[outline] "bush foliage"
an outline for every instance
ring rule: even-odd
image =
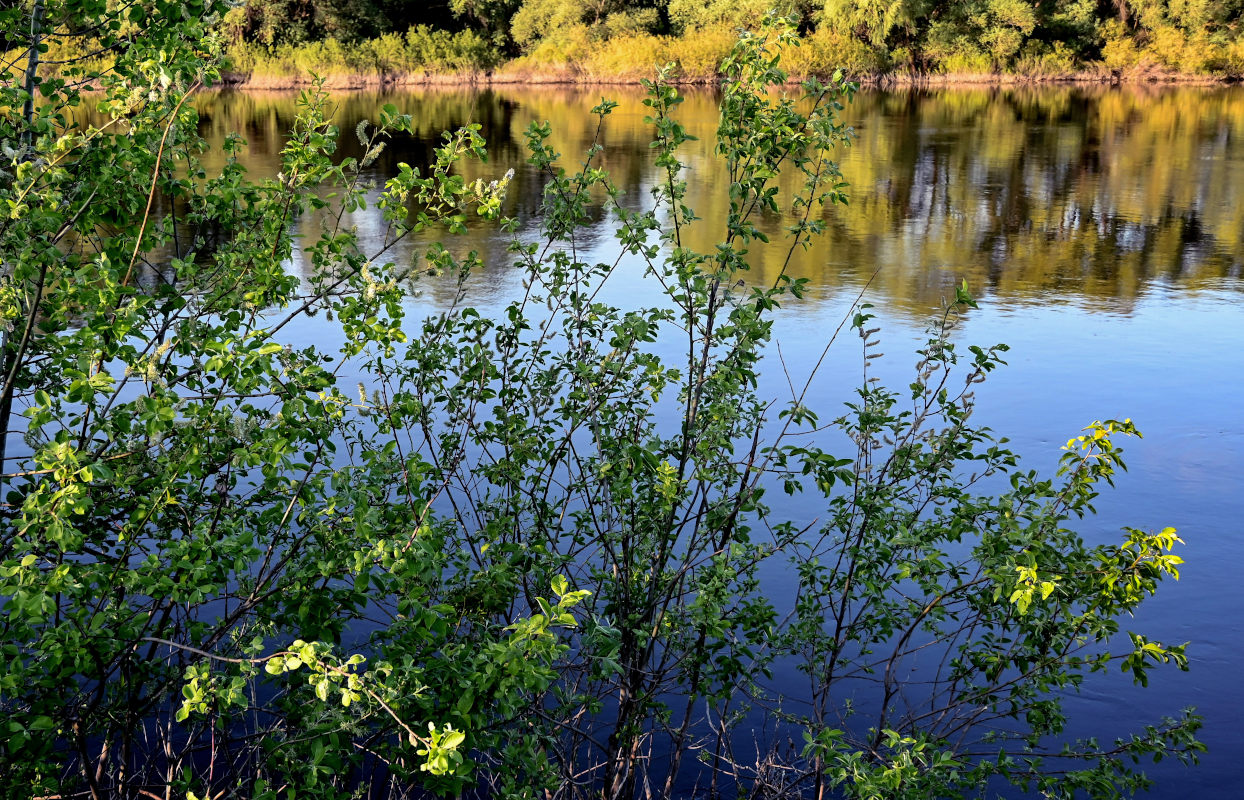
[[[1127,531],[1114,543],[1086,544],[1073,527],[1123,463],[1118,440],[1136,433],[1129,421],[1096,423],[1068,443],[1055,478],[1021,468],[1002,440],[971,424],[972,389],[1000,364],[1005,347],[960,349],[949,335],[966,290],[934,325],[909,387],[891,392],[866,376],[878,333],[864,305],[849,320],[866,372],[843,414],[807,406],[807,387],[773,400],[756,389],[776,311],[804,289],[782,273],[766,287],[747,284],[748,249],[764,240],[757,217],[786,207],[790,260],[846,194],[832,153],[853,135],[837,117],[855,87],[840,78],[805,83],[800,98],[775,93],[793,33],[782,25],[743,37],[728,59],[717,148],[730,207],[716,248],[697,253],[683,242],[688,224],[677,94],[664,75],[647,85],[656,185],[650,207],[624,207],[595,146],[571,168],[550,148],[547,124],[527,131],[531,164],[546,176],[539,238],[516,238],[510,252],[525,291],[492,319],[473,308],[465,276],[483,264],[432,244],[419,269],[459,278],[460,294],[444,313],[408,321],[403,298],[418,272],[384,259],[395,240],[440,227],[452,235],[471,215],[497,221],[508,179],[465,181],[459,165],[486,155],[476,127],[447,133],[426,169],[402,164],[375,194],[361,177],[390,136],[415,124],[389,105],[356,132],[365,155],[340,162],[323,92],[305,92],[276,177],[251,179],[235,159],[206,174],[191,91],[214,76],[202,50],[215,7],[158,2],[146,18],[131,15],[110,69],[71,65],[64,75],[99,85],[103,122],[76,127],[77,89],[59,79],[36,86],[42,25],[79,30],[117,18],[110,4],[48,1],[0,14],[7,43],[26,41],[25,66],[0,83],[0,290],[3,440],[0,563],[0,785],[5,795],[348,797],[360,790],[397,795],[680,797],[692,785],[747,796],[950,797],[1005,781],[1056,797],[1117,797],[1147,784],[1137,759],[1199,753],[1194,715],[1162,721],[1118,742],[1067,741],[1061,699],[1095,671],[1142,681],[1156,664],[1187,665],[1183,651],[1118,626],[1178,565],[1175,531]],[[614,305],[608,286],[625,269],[640,269],[665,295],[653,308]],[[374,203],[389,227],[384,249],[365,253],[343,216]],[[585,258],[581,232],[602,204],[618,223],[612,258]],[[288,326],[317,314],[340,329],[336,352],[288,341]],[[783,516],[783,494],[805,494],[823,510],[812,527]],[[311,211],[326,220],[315,241],[292,241],[290,220]],[[771,600],[763,567],[789,575],[790,602]],[[797,699],[769,679],[779,668],[808,678]],[[829,426],[845,435],[846,453],[829,453],[811,435]],[[789,204],[773,186],[783,170],[802,179]],[[296,245],[312,271],[302,280],[286,268]],[[603,130],[613,104],[594,109]]]
[[[239,52],[282,46],[309,53],[313,42],[331,39],[359,45],[364,71],[383,70],[384,60],[367,62],[367,51],[381,34],[402,36],[410,26],[429,25],[437,30],[472,31],[487,48],[467,47],[475,69],[521,55],[536,55],[535,64],[573,64],[573,70],[592,78],[636,79],[654,69],[654,50],[675,53],[702,47],[703,40],[733,39],[739,27],[755,27],[771,9],[794,17],[809,40],[803,51],[815,53],[795,70],[814,70],[823,78],[842,65],[858,76],[899,73],[1007,73],[1039,78],[1083,72],[1150,77],[1166,73],[1240,77],[1241,17],[1244,7],[1238,0],[1179,2],[1163,0],[1119,0],[1115,2],[1008,0],[747,0],[456,0],[452,18],[436,7],[397,0],[353,0],[353,16],[343,16],[339,0],[248,0],[230,14],[230,30]],[[664,47],[643,41],[645,37],[674,40]],[[595,57],[602,46],[612,52],[603,62]],[[711,66],[714,71],[728,46]]]

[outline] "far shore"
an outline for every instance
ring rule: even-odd
[[[1074,84],[1103,85],[1227,85],[1239,83],[1239,78],[1140,69],[1122,72],[1098,69],[1058,74],[1028,75],[1004,73],[921,73],[903,72],[851,77],[862,86],[881,88],[940,88]],[[637,85],[650,75],[637,73],[619,74],[601,74],[585,70],[574,65],[543,70],[516,69],[476,70],[457,72],[333,73],[322,76],[324,88],[338,90],[384,89],[410,87],[546,85]],[[222,84],[227,87],[250,91],[301,89],[313,85],[313,77],[308,74],[250,74],[226,71]],[[686,75],[673,82],[680,85],[714,86],[720,81],[717,75]],[[802,80],[801,76],[792,78],[792,83]]]

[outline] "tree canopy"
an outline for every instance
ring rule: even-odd
[[[755,26],[771,8],[796,16],[804,33],[821,32],[847,67],[864,72],[911,70],[934,72],[986,72],[999,70],[1039,75],[1063,73],[1097,64],[1116,71],[1147,67],[1197,73],[1241,74],[1244,70],[1244,50],[1239,23],[1244,6],[1237,0],[1115,0],[1106,4],[1090,0],[970,0],[966,3],[943,0],[798,0],[730,2],[708,0],[444,0],[436,4],[398,0],[247,0],[228,14],[234,40],[271,46],[318,41],[330,36],[350,43],[423,25],[450,31],[473,30],[490,42],[501,58],[532,51],[541,41],[564,42],[577,36],[599,41],[641,35],[692,37],[706,30]]]

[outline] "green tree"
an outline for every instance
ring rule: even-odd
[[[658,9],[652,5],[624,0],[593,0],[587,3],[574,0],[525,0],[511,20],[511,33],[514,41],[521,47],[529,47],[544,38],[554,36],[576,26],[586,26],[600,33],[630,33],[656,30],[660,21]]]
[[[510,44],[509,32],[512,19],[522,4],[522,0],[450,0],[450,8],[456,16],[466,19],[479,26],[494,46],[504,48]]]
[[[1038,18],[1036,4],[1023,0],[972,0],[967,3],[947,4],[944,11],[929,27],[925,48],[930,59],[947,71],[992,71],[1007,69],[1036,29]]]
[[[232,5],[224,17],[224,25],[233,42],[257,43],[270,47],[283,44],[298,44],[322,40],[330,36],[350,43],[392,32],[403,33],[415,26],[424,25],[446,30],[458,28],[448,0],[437,2],[411,2],[407,0],[246,0]]]
[[[821,24],[850,31],[855,36],[874,45],[887,44],[895,33],[912,33],[924,10],[920,4],[907,0],[826,0],[821,18]]]
[[[160,3],[150,7],[39,3],[0,16],[6,41],[24,43],[22,80],[9,70],[0,84],[0,143],[4,157],[0,199],[4,453],[0,591],[6,613],[0,623],[3,795],[20,797],[85,791],[96,797],[131,795],[146,785],[209,795],[240,786],[258,798],[293,782],[304,795],[335,797],[357,783],[368,764],[386,763],[392,777],[451,793],[473,783],[471,749],[487,752],[518,784],[542,785],[542,756],[509,732],[531,693],[553,680],[552,662],[564,648],[554,636],[584,595],[553,579],[530,596],[536,613],[499,615],[474,599],[502,570],[456,570],[445,528],[414,493],[421,471],[400,461],[400,445],[377,435],[368,399],[342,394],[326,361],[349,362],[390,355],[402,340],[397,267],[372,263],[341,224],[342,214],[367,202],[359,171],[376,158],[391,130],[412,131],[412,120],[386,107],[379,128],[356,131],[366,156],[337,163],[332,158],[338,136],[322,93],[306,93],[277,178],[251,182],[234,157],[215,175],[204,172],[191,95],[216,77],[204,50],[222,7]],[[426,177],[406,167],[388,182],[379,200],[399,237],[441,223],[456,229],[465,213],[495,215],[506,181],[468,185],[452,173],[457,162],[483,155],[479,135],[471,128],[446,137]],[[318,194],[329,186],[341,192],[320,240],[303,244],[317,271],[306,285],[286,271],[294,216],[327,207]],[[319,312],[340,323],[347,343],[336,356],[283,344],[276,337],[292,321]],[[40,65],[43,36],[89,38],[112,48],[110,63],[60,64],[54,79]],[[365,654],[341,654],[335,643],[367,613],[392,619]],[[102,118],[88,125],[74,120],[80,82],[91,82]],[[406,471],[406,499],[393,503],[387,494],[394,469]],[[233,156],[244,144],[233,136],[225,148]],[[407,202],[422,210],[408,220]]]
[[[757,28],[768,14],[775,10],[780,13],[797,15],[806,23],[813,6],[808,0],[782,0],[775,2],[756,0],[745,0],[741,2],[731,2],[727,0],[668,0],[668,13],[672,25],[677,32],[689,33],[700,29],[718,27],[738,28],[742,27]]]

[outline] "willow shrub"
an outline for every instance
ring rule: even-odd
[[[849,437],[849,453],[831,454],[812,443],[823,425],[804,391],[773,401],[756,392],[775,312],[803,290],[795,279],[760,288],[747,284],[748,248],[766,239],[757,218],[779,209],[778,173],[798,176],[786,244],[793,260],[846,190],[831,154],[852,135],[837,116],[854,88],[842,81],[804,83],[802,99],[779,95],[788,29],[744,37],[726,63],[717,154],[729,208],[717,248],[699,253],[683,245],[694,212],[686,206],[677,92],[661,78],[647,86],[656,175],[651,208],[624,208],[595,147],[570,171],[549,147],[549,125],[529,129],[530,163],[546,177],[540,237],[515,239],[511,254],[525,291],[494,318],[471,306],[468,281],[444,312],[406,321],[402,297],[415,273],[383,257],[398,238],[497,215],[508,180],[466,182],[456,166],[485,152],[475,127],[448,134],[426,169],[404,166],[374,193],[361,176],[389,135],[413,125],[392,106],[355,132],[366,146],[361,161],[332,159],[338,136],[321,92],[305,93],[276,178],[251,180],[235,159],[205,175],[189,91],[204,75],[202,22],[222,9],[161,4],[106,74],[97,74],[100,124],[72,127],[73,88],[51,82],[27,105],[34,82],[4,74],[0,240],[4,428],[0,640],[0,783],[6,796],[340,797],[478,793],[487,797],[685,795],[692,789],[756,796],[953,797],[1002,780],[1058,796],[1112,797],[1145,784],[1134,759],[1198,753],[1195,716],[1160,722],[1119,743],[1066,742],[1061,699],[1091,672],[1123,670],[1139,682],[1161,661],[1186,666],[1183,650],[1120,631],[1119,622],[1177,568],[1174,532],[1127,531],[1116,543],[1088,546],[1070,527],[1122,463],[1117,439],[1135,432],[1129,422],[1102,422],[1068,444],[1057,478],[1041,478],[970,420],[971,389],[1000,363],[1002,348],[960,350],[950,339],[951,311],[934,328],[910,387],[894,393],[867,379],[834,427]],[[112,13],[108,4],[44,2],[34,23],[22,9],[0,12],[8,43],[55,23],[80,31]],[[622,308],[604,300],[612,274],[640,268],[665,297],[650,308]],[[282,338],[290,322],[314,314],[340,327],[342,345],[333,353]],[[342,217],[373,203],[390,226],[385,247],[366,254]],[[616,223],[613,259],[585,259],[584,230],[604,202]],[[300,243],[309,278],[290,275],[291,221],[305,211],[324,216],[319,238]],[[433,244],[419,267],[462,278],[482,264]],[[782,517],[782,492],[807,494],[823,511],[810,529]],[[775,606],[760,575],[765,564],[787,570],[790,601]],[[800,669],[809,688],[784,702],[769,674]],[[866,360],[878,356],[869,311],[852,320]],[[974,491],[985,475],[1000,493]],[[612,103],[594,109],[604,129]]]
[[[273,77],[295,78],[308,83],[311,73],[320,75],[339,74],[363,76],[374,75],[397,79],[419,72],[470,72],[492,68],[498,61],[498,53],[475,31],[450,32],[419,25],[410,27],[405,35],[391,33],[353,43],[328,38],[320,41],[266,46],[260,43],[236,42],[227,49],[230,69],[254,79]]]

